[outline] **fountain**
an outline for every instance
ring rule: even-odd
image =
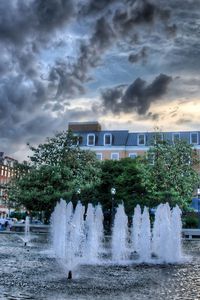
[[[125,213],[123,204],[120,204],[117,209],[115,219],[114,218],[114,223],[112,235],[112,258],[114,262],[119,263],[124,260],[128,259],[128,218]]]
[[[145,206],[144,209],[141,219],[141,227],[140,229],[138,245],[139,251],[138,251],[141,262],[150,262],[151,256],[151,235],[150,222],[148,210]]]
[[[131,239],[132,243],[132,247],[136,253],[139,251],[139,240],[141,224],[141,209],[139,205],[137,205],[134,210],[134,214],[132,218],[132,234]]]
[[[0,283],[1,295],[6,298],[13,299],[57,299],[61,300],[66,299],[102,299],[145,299],[199,299],[200,293],[197,285],[200,265],[200,244],[198,240],[189,241],[183,240],[184,253],[191,256],[188,264],[182,253],[181,226],[181,212],[177,205],[171,210],[167,204],[160,204],[156,211],[155,221],[150,225],[148,209],[137,205],[132,218],[127,218],[122,203],[117,207],[110,235],[104,234],[103,225],[103,215],[101,205],[94,206],[90,204],[86,208],[79,202],[74,209],[72,203],[61,200],[56,206],[52,216],[52,245],[54,253],[49,249],[49,237],[45,234],[35,234],[30,248],[20,246],[18,234],[0,234],[0,255],[2,263]]]
[[[111,263],[114,264],[146,263],[150,264],[173,263],[178,263],[182,261],[181,240],[181,212],[178,205],[171,210],[168,204],[160,204],[156,211],[154,224],[152,230],[148,210],[145,206],[142,213],[139,205],[136,206],[132,220],[132,226],[129,230],[128,222],[128,218],[125,213],[123,204],[119,204],[117,208],[111,235],[109,243],[110,247],[105,249],[103,226],[103,213],[100,203],[95,207],[90,203],[88,205],[85,218],[84,219],[85,208],[79,201],[74,211],[71,202],[67,203],[62,199],[57,204],[52,215],[52,232],[53,248],[57,258],[68,273],[68,278],[72,279],[72,273],[78,265],[99,264]],[[108,255],[104,256],[107,250]]]
[[[23,239],[24,243],[24,246],[27,246],[27,244],[30,240],[30,220],[29,216],[26,216],[25,221],[24,237]]]

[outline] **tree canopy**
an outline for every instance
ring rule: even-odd
[[[68,200],[76,200],[77,189],[86,190],[98,184],[101,171],[100,165],[96,158],[95,152],[81,150],[78,145],[77,138],[69,131],[57,133],[53,138],[48,138],[44,144],[41,144],[37,147],[30,147],[34,154],[30,157],[30,163],[25,173],[22,165],[20,168],[24,172],[20,172],[20,176],[12,183],[10,194],[11,199],[12,199],[30,210],[51,210],[57,201],[62,197]]]
[[[111,188],[115,187],[116,191],[115,200],[115,205],[123,201],[125,205],[126,212],[131,215],[137,203],[143,206],[154,207],[163,202],[168,202],[172,207],[176,204],[185,209],[191,202],[194,189],[199,183],[199,175],[195,169],[199,163],[197,152],[184,140],[177,141],[174,143],[158,141],[151,146],[146,156],[137,157],[136,159],[127,158],[119,160],[108,160],[100,162],[97,160],[94,152],[81,150],[78,145],[77,138],[69,131],[58,133],[53,138],[47,138],[46,142],[36,147],[29,146],[33,152],[28,165],[19,164],[18,168],[20,176],[15,179],[10,188],[10,199],[25,207],[29,210],[46,210],[51,211],[57,201],[62,198],[76,202],[79,198],[85,204],[92,202],[94,203],[101,202],[105,211],[111,210],[112,203],[111,198]],[[81,194],[76,193],[81,189]]]
[[[144,169],[146,173],[144,176],[145,180],[145,185],[148,191],[148,196],[151,200],[151,204],[157,204],[168,201],[171,206],[177,204],[183,208],[186,208],[191,201],[194,190],[199,183],[199,176],[196,170],[195,170],[199,164],[199,159],[196,150],[184,140],[178,140],[174,143],[160,141],[150,148],[148,155],[147,162]]]
[[[116,191],[115,200],[115,204],[123,202],[125,206],[127,214],[131,214],[134,208],[138,203],[142,204],[146,203],[144,200],[145,191],[145,187],[142,181],[142,175],[143,173],[141,169],[141,158],[135,159],[128,158],[124,158],[120,160],[107,160],[102,163],[101,181],[100,185],[96,188],[96,197],[102,204],[105,210],[111,210],[111,188],[115,187]]]

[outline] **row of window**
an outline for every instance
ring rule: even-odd
[[[190,144],[197,145],[195,144],[199,144],[198,133],[190,133]],[[146,143],[146,135],[144,134],[138,134],[138,138],[137,143],[139,145],[145,145]],[[154,138],[153,136],[154,142],[159,141],[163,141],[163,134],[161,133],[157,133],[159,134],[155,134]],[[172,142],[175,142],[181,139],[180,134],[181,133],[172,133]]]
[[[104,145],[107,146],[111,146],[112,142],[112,135],[108,133],[109,134],[104,134]],[[90,146],[94,146],[95,144],[95,134],[88,134],[87,137],[87,145]]]
[[[143,146],[146,145],[146,135],[144,134],[138,134],[137,139],[137,145]],[[112,135],[108,133],[109,134],[104,134],[104,146],[111,146],[112,144]],[[199,133],[190,133],[190,144],[194,144],[194,145],[199,143],[198,134]],[[87,145],[90,146],[95,146],[95,134],[88,134],[87,137]],[[153,137],[154,141],[154,142],[163,140],[163,134],[159,133]],[[180,133],[172,133],[172,141],[174,142],[178,140],[180,140]]]
[[[113,160],[119,160],[119,153],[111,153],[110,159]],[[103,157],[102,153],[96,153],[96,156],[98,160],[102,160],[103,158]],[[137,157],[137,153],[129,153],[129,157],[133,159]]]
[[[13,169],[7,168],[0,168],[0,176],[10,177],[14,176],[15,172]]]

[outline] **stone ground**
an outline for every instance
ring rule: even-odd
[[[149,299],[160,300],[200,300],[200,241],[190,241],[184,243],[184,250],[185,254],[190,255],[192,260],[188,263],[179,265],[145,265],[111,266],[107,265],[101,266],[83,266],[78,269],[75,278],[71,280],[67,280],[65,275],[54,258],[50,255],[48,241],[46,236],[42,235],[35,236],[28,246],[24,248],[22,240],[18,234],[0,234],[0,299],[6,299],[13,300],[24,299],[75,300],[99,300],[97,299],[106,300],[145,300]]]

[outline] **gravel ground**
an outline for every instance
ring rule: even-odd
[[[191,256],[190,262],[178,265],[140,265],[118,266],[109,265],[99,266],[81,266],[75,274],[75,278],[71,280],[67,280],[66,275],[62,270],[54,257],[50,254],[47,236],[43,235],[34,236],[27,247],[24,247],[23,242],[19,235],[15,234],[0,234],[0,299],[8,299],[12,300],[25,299],[38,299],[61,300],[65,299],[72,300],[95,300],[99,299],[103,300],[120,299],[129,300],[145,300],[149,299],[160,300],[200,300],[200,241],[192,241],[184,242],[184,253]]]

